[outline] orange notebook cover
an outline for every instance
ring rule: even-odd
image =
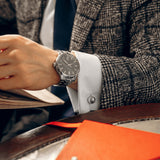
[[[57,158],[57,160],[71,160],[72,157],[77,157],[77,160],[156,160],[160,159],[160,134],[159,134],[131,129],[102,123],[91,121],[85,120],[72,135],[68,142],[61,152]]]

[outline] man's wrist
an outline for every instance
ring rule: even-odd
[[[78,77],[76,80],[69,85],[67,86],[77,91],[78,89]]]

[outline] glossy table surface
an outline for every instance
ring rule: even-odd
[[[80,122],[86,119],[100,122],[126,126],[127,128],[127,124],[130,128],[136,128],[138,123],[139,128],[145,127],[146,129],[150,127],[146,127],[152,125],[152,129],[153,131],[153,127],[159,130],[160,128],[156,128],[157,126],[156,122],[157,123],[159,124],[160,114],[160,104],[156,103],[154,104],[150,104],[136,105],[119,107],[111,109],[105,109],[92,112],[84,114],[61,120],[61,121],[68,122]],[[53,126],[41,126],[39,127],[24,133],[15,137],[10,140],[0,144],[0,160],[12,160],[17,159],[37,150],[43,147],[56,142],[60,140],[67,138],[65,137],[70,137],[74,130],[72,129],[66,129]],[[146,121],[145,126],[144,125],[143,121]],[[155,123],[155,127],[151,124]]]

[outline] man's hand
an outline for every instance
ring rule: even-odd
[[[55,51],[45,47],[28,39],[18,35],[6,35],[4,36],[0,36],[0,85],[0,89],[4,90],[13,89],[25,89],[34,90],[46,88],[50,86],[50,85],[57,84],[59,81],[59,76],[55,70],[54,69],[52,65],[58,55],[59,54]]]

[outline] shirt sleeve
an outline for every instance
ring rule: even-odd
[[[71,51],[75,53],[78,60],[79,60],[80,66],[80,72],[78,76],[78,91],[75,91],[75,90],[68,87],[67,86],[68,93],[69,95],[73,106],[74,112],[76,112],[81,113],[79,114],[85,113],[90,111],[99,109],[100,105],[100,100],[101,86],[102,78],[101,69],[101,65],[100,61],[97,56],[75,51]]]

